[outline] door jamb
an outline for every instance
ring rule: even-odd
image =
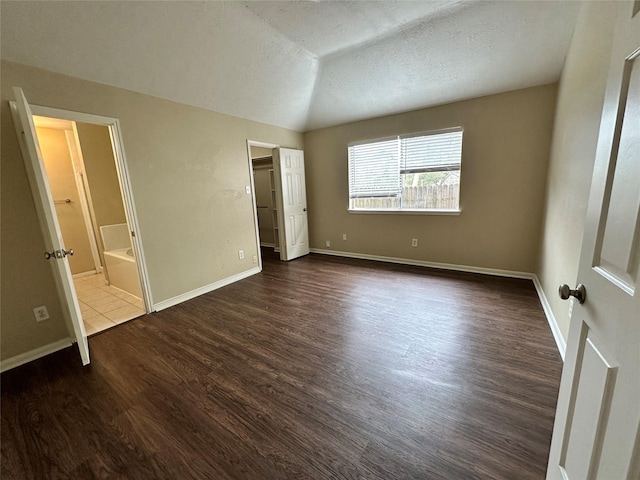
[[[102,125],[108,127],[118,176],[127,223],[130,228],[130,236],[135,249],[138,273],[140,278],[146,313],[153,311],[153,302],[138,220],[130,181],[130,177],[123,145],[119,119],[110,117],[43,106],[39,105],[30,105],[33,115],[57,118],[74,121]]]
[[[85,222],[85,226],[87,230],[92,254],[94,261],[96,273],[101,273],[104,269],[98,251],[98,244],[97,242],[93,208],[90,191],[86,182],[86,170],[79,142],[75,121],[71,130],[65,130],[65,134],[69,151],[71,156],[74,174],[82,211]]]

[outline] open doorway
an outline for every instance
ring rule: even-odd
[[[251,170],[251,177],[253,192],[255,225],[260,269],[262,270],[262,258],[264,250],[279,252],[279,232],[278,215],[276,199],[276,186],[274,173],[272,152],[279,145],[262,142],[247,140],[247,149],[249,165]]]
[[[136,252],[131,235],[132,230],[127,220],[125,203],[115,159],[110,130],[107,125],[71,120],[36,114],[38,108],[34,108],[34,123],[44,166],[47,174],[55,211],[65,244],[73,250],[73,255],[69,257],[69,263],[85,329],[88,335],[95,334],[147,313]]]
[[[272,245],[282,261],[288,261],[306,255],[310,252],[308,230],[305,175],[304,170],[304,152],[300,150],[282,148],[277,145],[247,140],[247,149],[252,182],[256,238],[259,249]],[[262,259],[260,254],[259,261],[260,269],[262,269]]]
[[[278,223],[275,190],[275,182],[273,164],[271,149],[252,146],[251,151],[252,166],[254,183],[260,247],[265,248],[270,248],[279,253]]]

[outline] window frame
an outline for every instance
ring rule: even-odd
[[[458,171],[461,178],[462,174],[462,155],[464,131],[463,126],[456,126],[442,129],[388,136],[374,139],[361,140],[348,143],[347,147],[348,179],[348,213],[359,214],[374,214],[445,215],[449,215],[456,216],[461,214],[461,182],[458,183],[458,207],[453,209],[439,208],[352,208],[352,199],[357,198],[375,198],[376,195],[367,196],[361,195],[352,196],[352,169],[351,148],[363,145],[367,145],[392,140],[396,140],[398,144],[398,161],[399,165],[398,172],[398,176],[401,184],[403,175],[410,173]],[[403,139],[438,135],[460,132],[460,150],[459,169],[452,168],[452,163],[440,169],[436,167],[425,167],[421,172],[417,172],[415,168],[413,172],[409,171],[411,169],[404,168],[402,156],[400,154]],[[402,199],[402,186],[400,187],[400,206]],[[393,198],[391,195],[385,198]]]

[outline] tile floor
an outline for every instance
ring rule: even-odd
[[[105,285],[104,274],[98,274],[83,277],[73,278],[87,335],[91,335],[145,314],[144,304],[142,300],[128,293],[111,286]]]

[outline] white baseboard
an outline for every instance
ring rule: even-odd
[[[561,332],[552,310],[538,277],[534,274],[533,278],[533,282],[537,292],[544,312],[553,335],[559,352],[563,361],[565,360],[566,342]]]
[[[196,289],[177,296],[160,302],[153,305],[152,311],[160,311],[196,297],[220,288],[248,277],[260,272],[260,267],[255,267],[251,269],[202,287]]]
[[[275,244],[274,243],[262,242],[260,244],[261,247],[274,248],[275,248]]]
[[[378,261],[416,266],[422,266],[432,268],[483,274],[506,277],[532,280],[539,298],[548,323],[552,333],[559,352],[564,362],[566,347],[566,343],[561,333],[548,301],[537,276],[532,273],[462,265],[432,262],[411,259],[364,254],[323,249],[309,249],[313,253]]]
[[[4,360],[0,362],[0,372],[4,372],[8,370],[38,359],[45,356],[68,347],[72,345],[71,340],[67,338],[49,344],[15,356]]]
[[[315,253],[345,257],[378,261],[417,266],[473,273],[477,273],[515,278],[533,279],[533,273],[469,266],[425,261],[396,257],[392,257],[330,250],[322,249],[315,249],[311,248],[310,252]]]

